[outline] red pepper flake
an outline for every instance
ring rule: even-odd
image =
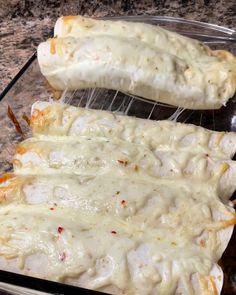
[[[119,163],[125,166],[127,166],[128,162],[127,160],[117,160],[118,162]]]
[[[59,226],[57,230],[60,235],[64,230],[64,228]]]
[[[200,243],[201,247],[206,247],[206,241],[204,240],[200,240]]]
[[[113,231],[112,229],[111,234],[117,234],[117,233],[114,229]]]
[[[121,201],[121,205],[126,206],[126,202],[127,201],[123,200]]]
[[[55,209],[52,207],[50,208],[48,209],[52,211]]]
[[[59,259],[60,261],[64,261],[66,258],[66,254],[63,250],[63,252],[59,254]]]

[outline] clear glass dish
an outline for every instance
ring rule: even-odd
[[[79,91],[63,94],[65,101],[72,104],[91,108],[108,110],[134,116],[156,120],[167,119],[200,125],[212,130],[229,131],[236,131],[236,97],[232,98],[227,105],[219,110],[201,111],[195,111],[172,107],[124,94],[116,91],[100,89],[88,89],[90,90]],[[15,145],[20,142],[23,138],[30,136],[30,129],[25,118],[30,116],[31,105],[38,100],[47,100],[53,96],[51,90],[43,76],[41,75],[36,58],[35,53],[26,64],[6,88],[0,95],[0,174],[11,171],[12,167],[11,160],[14,153]],[[187,36],[201,40],[214,49],[225,49],[230,51],[236,56],[236,34],[235,30],[222,27],[216,25],[170,17],[154,16],[128,16],[126,17],[113,17],[109,19],[145,22],[160,26]],[[69,294],[92,294],[92,291],[29,277],[4,272],[0,270],[0,290],[5,290],[7,294],[36,294],[32,289],[46,293]],[[225,280],[222,294],[229,295],[236,294],[236,251],[234,251],[234,246],[236,242],[236,232],[235,230],[231,241],[220,262],[225,274]],[[23,134],[16,132],[16,129],[7,115],[8,111],[8,105],[12,109],[21,127]],[[17,285],[25,288],[19,288],[15,289]]]

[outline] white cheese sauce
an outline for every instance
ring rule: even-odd
[[[123,120],[110,114],[102,119],[101,112],[97,112],[101,124],[91,125],[90,111],[86,111],[89,119],[83,119],[79,124],[75,133],[69,135],[78,114],[75,108],[68,108],[67,117],[62,109],[59,121],[57,112],[51,111],[49,118],[40,117],[33,123],[38,128],[39,134],[18,146],[14,160],[15,174],[2,176],[0,180],[0,257],[0,266],[4,269],[108,292],[113,294],[162,295],[173,294],[180,295],[219,294],[223,283],[223,274],[217,263],[226,247],[232,233],[235,215],[232,205],[228,200],[231,191],[235,189],[235,165],[231,158],[232,150],[227,150],[220,144],[223,137],[228,138],[227,134],[220,134],[180,124],[161,123],[157,125],[143,121],[147,126],[142,128],[141,121],[129,117],[130,123],[125,125]],[[116,130],[116,121],[109,121],[112,116],[120,121],[124,128]],[[153,140],[157,127],[159,131],[157,141]],[[96,111],[91,111],[92,117],[96,119]],[[229,134],[230,140],[234,140],[234,136]],[[168,128],[173,127],[175,131]]]

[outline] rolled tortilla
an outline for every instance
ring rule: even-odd
[[[73,174],[83,176],[88,176],[105,175],[110,173],[113,175],[122,175],[126,178],[142,179],[151,182],[157,182],[158,179],[163,179],[164,182],[174,181],[197,181],[200,183],[211,182],[212,188],[218,189],[214,185],[222,178],[220,182],[219,189],[223,199],[229,198],[235,190],[236,186],[235,176],[236,166],[234,161],[214,159],[204,154],[177,151],[161,151],[157,149],[154,152],[141,145],[136,145],[113,139],[112,141],[102,138],[85,138],[76,139],[69,137],[60,138],[50,137],[42,139],[32,138],[21,143],[17,148],[13,163],[16,174]]]
[[[134,179],[108,174],[103,175],[89,176],[86,177],[73,174],[55,175],[24,175],[12,174],[10,180],[0,183],[0,199],[2,205],[13,204],[46,205],[50,208],[61,207],[78,209],[84,212],[107,214],[118,217],[125,220],[129,217],[140,222],[144,221],[148,214],[151,220],[151,215],[160,216],[167,213],[171,214],[170,208],[176,205],[176,211],[181,210],[181,207],[175,203],[175,199],[181,195],[181,191],[186,192],[183,198],[180,202],[194,203],[194,199],[199,202],[205,201],[204,205],[195,208],[203,213],[199,215],[209,218],[209,213],[206,207],[213,203],[217,211],[223,211],[222,220],[231,217],[230,211],[217,200],[214,204],[209,195],[215,195],[213,188],[211,191],[205,187],[195,186],[191,189],[181,183],[176,182],[175,190],[172,189],[169,183],[159,182],[146,184],[145,180],[139,179]]]
[[[212,131],[190,124],[184,124],[171,121],[156,121],[140,119],[134,117],[118,115],[107,111],[95,110],[74,107],[65,104],[44,102],[38,101],[32,107],[31,125],[34,136],[46,135],[59,136],[69,136],[76,137],[80,136],[97,137],[104,137],[110,139],[114,138],[133,143],[147,146],[151,150],[174,150],[176,149],[184,151],[204,153],[220,159],[228,159],[233,157],[236,151],[236,132],[218,132]]]
[[[184,59],[188,58],[195,59],[204,55],[210,56],[212,53],[208,47],[199,41],[185,37],[173,32],[163,29],[159,26],[136,22],[104,20],[98,20],[91,18],[89,18],[78,15],[79,16],[61,16],[56,22],[54,29],[54,37],[82,37],[91,36],[93,37],[102,35],[132,39],[148,45],[152,45],[154,47]]]
[[[180,280],[175,293],[171,294],[176,295],[180,294],[184,295],[190,295],[189,290],[194,290],[194,294],[213,295],[220,295],[223,283],[223,272],[221,268],[216,264],[214,264],[211,271],[210,270],[209,275],[204,275],[197,273],[192,274],[189,278],[184,278]],[[0,267],[8,271],[25,275],[31,276],[48,280],[48,276],[44,273],[48,271],[45,267],[47,264],[47,256],[40,254],[31,254],[26,260],[25,266],[22,270],[18,265],[19,258],[7,259],[3,257],[0,257]],[[69,278],[69,277],[64,280],[64,283],[80,287],[91,288],[91,283],[88,282],[89,274],[84,275],[84,278],[79,279],[75,278]],[[124,293],[121,289],[111,284],[107,284],[109,285],[99,288],[99,291],[104,292],[110,294],[123,295]],[[2,283],[0,283],[4,290],[8,291],[12,294],[18,295],[22,288],[14,287],[11,285],[7,286]],[[103,278],[102,273],[97,273],[92,286],[99,283],[97,282]],[[34,291],[30,293],[27,288],[27,294],[32,294],[32,295],[39,294]],[[129,292],[125,291],[127,295],[134,295],[133,291]],[[57,280],[50,278],[50,280],[58,281]],[[26,292],[23,288],[21,292]]]
[[[226,104],[229,98],[234,95],[236,87],[236,66],[235,57],[226,51],[212,51],[201,43],[150,25],[135,23],[128,23],[105,21],[98,21],[77,17],[68,19],[64,18],[59,19],[55,28],[55,34],[59,36],[40,44],[38,48],[38,60],[42,73],[48,80],[52,87],[58,90],[73,90],[93,87],[108,88],[118,90],[161,102],[192,109],[217,109]]]
[[[46,77],[52,87],[58,90],[73,90],[97,87],[118,90],[153,100],[173,105],[191,109],[217,109],[226,104],[229,98],[234,95],[236,87],[236,81],[235,77],[236,65],[234,62],[223,61],[213,56],[204,56],[195,62],[191,60],[186,60],[136,40],[104,35],[99,36],[54,38],[40,44],[38,48],[38,60],[42,74]]]
[[[0,241],[1,267],[22,273],[57,281],[62,281],[93,289],[106,290],[113,290],[114,294],[119,294],[119,290],[129,294],[133,294],[142,290],[142,294],[148,294],[158,292],[158,294],[175,294],[175,290],[181,290],[182,294],[204,294],[220,294],[222,283],[222,272],[215,262],[222,255],[222,251],[226,246],[232,232],[232,225],[227,207],[222,204],[215,202],[215,194],[208,199],[209,205],[202,195],[194,207],[192,203],[186,211],[188,201],[193,203],[195,196],[184,194],[184,199],[181,198],[181,188],[177,186],[172,194],[159,194],[155,208],[153,201],[145,203],[143,210],[123,221],[114,216],[110,211],[104,215],[103,211],[92,212],[81,199],[81,193],[86,182],[79,184],[77,177],[71,177],[69,183],[67,178],[43,177],[25,177],[19,180],[20,176],[7,175],[0,187],[9,188],[8,197],[11,197],[11,202],[0,207],[0,218],[1,226]],[[71,196],[82,205],[76,207],[63,196],[62,187],[65,194]],[[16,207],[12,187],[15,183],[15,192],[20,192],[21,196]],[[152,220],[155,209],[160,211],[158,226]],[[147,220],[142,226],[142,239],[139,238],[141,225],[140,213],[146,216]],[[172,223],[177,217],[184,221],[184,225],[180,222],[178,228]],[[221,240],[217,232],[224,232],[225,239]],[[59,188],[61,188],[61,203],[58,199]],[[24,222],[26,218],[30,227]],[[209,234],[202,235],[203,230]],[[213,293],[218,289],[220,293]],[[37,201],[32,203],[32,198]],[[183,246],[186,251],[181,251]],[[123,263],[126,256],[127,262]],[[46,201],[45,197],[52,202]],[[85,198],[90,196],[85,194]]]

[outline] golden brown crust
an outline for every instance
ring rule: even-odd
[[[227,163],[223,163],[221,167],[221,169],[220,174],[223,175],[230,167],[231,166]]]
[[[25,147],[21,145],[17,145],[16,148],[16,153],[21,155],[25,153],[26,152],[26,148]]]
[[[224,61],[224,60],[231,63],[234,63],[236,67],[236,56],[235,56],[231,53],[229,51],[223,50],[213,50],[215,51],[211,51],[211,54],[219,59]],[[228,70],[231,72],[232,82],[234,86],[234,88],[236,88],[236,68],[233,70]],[[235,91],[236,89],[234,90]]]
[[[236,224],[236,214],[234,214],[234,218],[227,220],[223,220],[222,223],[222,228],[225,228]]]
[[[65,23],[69,23],[73,21],[79,17],[76,16],[71,15],[67,16],[63,16],[63,22]]]
[[[42,127],[51,123],[52,123],[50,113],[52,113],[50,109],[50,107],[48,107],[41,111],[37,109],[34,109],[30,119],[30,126],[33,128],[41,129]]]
[[[17,159],[14,159],[12,162],[13,165],[17,167],[21,167],[22,166],[21,162]]]
[[[0,176],[0,183],[3,183],[8,180],[13,178],[14,177],[16,176],[12,173],[7,173]]]
[[[0,188],[0,204],[5,203],[6,203],[7,199],[6,190],[8,189],[4,188]]]
[[[212,55],[222,60],[224,60],[236,63],[236,57],[232,54],[229,52],[225,50],[213,50],[215,51],[211,51]]]
[[[206,276],[208,277],[201,276],[199,279],[199,281],[203,290],[204,290],[204,294],[213,295],[217,295],[218,293],[215,281],[215,278],[212,276]]]
[[[92,18],[81,17],[75,16],[63,16],[63,22],[65,25],[69,25],[69,27],[67,29],[67,33],[71,32],[70,31],[70,24],[74,22],[75,20],[78,26],[80,23],[82,26],[86,28],[90,28],[94,26],[94,22]]]
[[[12,180],[7,184],[9,185],[1,186],[0,187],[0,204],[5,203],[6,203],[12,198],[14,194],[10,193],[15,190],[15,192],[18,188],[17,184],[19,183],[21,178],[14,176],[16,175],[12,173],[8,173],[6,174],[2,174],[4,175],[0,176],[0,183],[3,183],[9,180]]]
[[[56,54],[56,46],[57,42],[56,38],[52,38],[48,40],[50,40],[50,52],[52,55]]]
[[[215,279],[213,276],[210,276],[209,279],[208,284],[210,288],[209,288],[212,293],[212,294],[217,295],[218,294],[216,286]]]

